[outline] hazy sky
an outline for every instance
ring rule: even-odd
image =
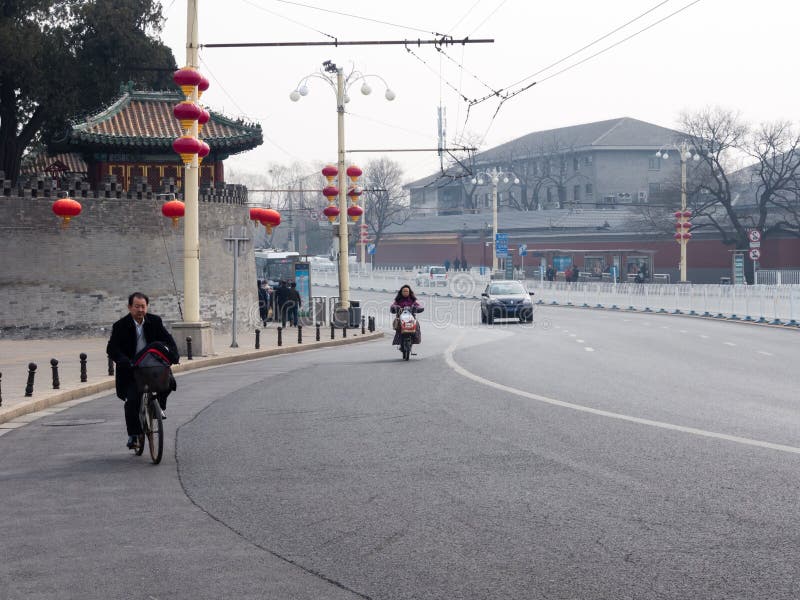
[[[441,54],[432,46],[397,46],[295,47],[200,50],[200,69],[212,83],[201,102],[231,117],[243,116],[262,125],[265,141],[259,148],[226,161],[236,171],[265,172],[269,164],[319,160],[335,162],[337,148],[335,94],[323,80],[310,79],[308,95],[295,103],[288,98],[301,79],[319,71],[324,60],[368,74],[380,75],[398,96],[392,103],[383,99],[384,86],[378,79],[368,78],[373,94],[362,96],[360,79],[352,86],[345,121],[347,149],[437,148],[437,106],[446,106],[448,143],[458,142],[464,136],[483,150],[534,131],[627,116],[674,128],[680,113],[717,105],[737,110],[749,121],[800,120],[797,28],[800,6],[796,0],[563,0],[559,2],[532,0],[406,0],[401,2],[371,1],[199,0],[200,43],[251,42],[292,42],[432,39],[437,32],[459,38],[493,38],[495,43],[445,47]],[[186,0],[163,0],[167,23],[162,37],[173,50],[180,66],[186,62]],[[439,169],[437,153],[391,153],[403,167],[408,180],[427,176]],[[536,80],[536,84],[505,102],[495,116],[500,101],[495,98],[473,105],[467,118],[468,103],[496,92],[511,93]],[[347,160],[361,165],[376,155],[354,153]]]

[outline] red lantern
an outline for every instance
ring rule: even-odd
[[[201,109],[201,113],[197,119],[198,123],[198,134],[202,131],[203,126],[209,122],[210,118],[210,112],[205,109]]]
[[[205,141],[200,141],[200,147],[198,151],[198,164],[202,164],[203,159],[210,153],[210,147]]]
[[[322,191],[323,195],[331,202],[333,202],[339,194],[339,189],[334,186],[326,186]]]
[[[686,221],[682,223],[682,227],[686,229],[692,228],[691,227],[691,223],[688,221]]]
[[[692,214],[693,213],[689,210],[685,210],[687,211],[683,211],[682,216],[685,218],[691,218]]]
[[[81,213],[82,207],[80,203],[70,198],[63,198],[54,202],[52,206],[53,213],[62,218],[62,228],[66,228],[69,224],[70,220]]]
[[[280,225],[281,221],[280,213],[279,213],[273,209],[263,209],[261,215],[261,222],[265,227],[268,234],[272,234],[272,228]]]
[[[198,98],[208,89],[210,85],[209,81],[206,77],[201,74],[201,81],[197,84],[198,88]]]
[[[352,186],[348,191],[347,195],[354,201],[363,193],[363,189],[361,187],[357,186]]]
[[[358,220],[364,212],[362,208],[356,205],[353,205],[348,208],[347,213],[351,220],[354,222],[358,221]]]
[[[197,120],[201,114],[203,109],[192,102],[188,101],[183,101],[173,108],[173,114],[180,122],[183,129],[188,129],[192,126],[193,122]]]
[[[676,241],[680,241],[682,237],[682,233],[676,232],[673,236]]]
[[[322,170],[323,175],[327,180],[330,184],[338,174],[338,168],[332,165],[326,165]]]
[[[334,205],[330,205],[323,210],[323,214],[326,216],[330,223],[334,222],[340,213],[340,210]]]
[[[185,206],[183,202],[178,200],[172,200],[163,204],[161,209],[164,216],[172,219],[172,226],[177,227],[179,219],[185,215]]]
[[[174,141],[172,145],[175,152],[179,154],[184,163],[188,165],[191,164],[193,156],[201,150],[201,141],[191,136],[182,136]]]
[[[261,222],[263,218],[263,213],[264,209],[256,207],[249,210],[249,215],[250,219],[254,221]]]
[[[691,239],[692,235],[691,233],[687,232],[686,232],[682,234],[682,238],[685,240],[687,240]]]
[[[358,166],[352,165],[347,168],[346,173],[353,183],[362,175],[362,171]]]
[[[676,219],[680,219],[682,216],[682,212],[680,211],[676,211],[675,213],[674,211],[674,216]]]
[[[190,97],[193,91],[194,87],[199,85],[203,78],[203,76],[196,69],[187,66],[176,71],[173,76],[174,82],[180,87],[187,98]]]

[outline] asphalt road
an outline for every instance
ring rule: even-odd
[[[800,518],[796,482],[800,452],[797,332],[688,318],[545,307],[537,310],[534,325],[479,325],[474,301],[431,299],[422,318],[424,342],[408,364],[386,340],[268,359],[183,375],[169,409],[167,454],[159,467],[125,451],[121,402],[107,396],[43,418],[0,437],[0,598],[178,598],[571,599],[800,598]],[[381,322],[387,326],[385,297],[358,292],[369,313],[382,301]]]

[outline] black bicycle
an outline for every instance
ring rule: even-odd
[[[168,366],[160,367],[135,367],[134,374],[137,387],[141,394],[139,417],[142,433],[138,437],[134,453],[138,456],[143,455],[146,439],[149,449],[153,464],[159,464],[163,455],[164,432],[162,411],[158,399],[159,392],[166,391],[169,384],[170,370]]]

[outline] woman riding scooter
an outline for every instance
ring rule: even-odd
[[[393,303],[390,307],[390,313],[398,315],[406,308],[410,308],[413,312],[418,313],[423,312],[424,308],[417,300],[409,285],[403,285],[398,292]],[[397,345],[399,350],[402,351],[401,339],[402,335],[399,329],[395,329],[395,334],[391,345]],[[421,328],[417,323],[416,335],[414,341],[415,345],[421,343]]]

